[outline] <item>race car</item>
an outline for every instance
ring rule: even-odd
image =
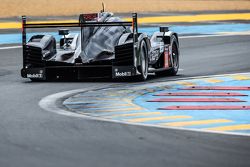
[[[22,34],[23,56],[23,67],[21,71],[21,76],[25,78],[29,78],[33,81],[48,80],[81,80],[89,78],[122,78],[133,77],[142,81],[147,79],[149,73],[155,73],[158,75],[176,75],[179,67],[179,43],[177,33],[171,31],[166,27],[159,27],[159,32],[156,32],[149,36],[147,34],[138,32],[137,13],[132,13],[132,21],[125,21],[109,12],[101,12],[90,14],[81,14],[79,18],[79,22],[70,23],[27,23],[25,15],[22,18]],[[26,30],[36,28],[58,28],[60,39],[57,39],[55,36],[42,34],[34,35],[27,42]],[[79,31],[71,33],[68,28],[75,28],[78,27]]]

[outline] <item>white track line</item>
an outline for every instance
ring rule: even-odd
[[[42,109],[55,113],[66,116],[81,118],[95,120],[108,122],[117,123],[128,125],[134,125],[148,127],[155,127],[165,129],[179,130],[203,133],[220,134],[230,135],[243,136],[250,136],[250,134],[243,133],[229,132],[222,132],[206,130],[177,127],[165,126],[155,125],[151,125],[139,123],[132,123],[115,120],[98,117],[80,114],[68,111],[61,108],[56,105],[58,101],[62,101],[60,99],[68,98],[69,97],[75,94],[86,91],[91,91],[88,89],[77,89],[79,90],[74,90],[53,94],[43,98],[40,100],[39,105]],[[203,76],[199,78],[205,78],[212,77],[223,76],[223,74],[219,75],[217,75]],[[199,77],[189,77],[185,78],[182,78],[186,80],[191,79],[198,79]],[[246,74],[250,74],[250,73],[234,73],[236,74],[231,74],[232,75]],[[230,75],[230,74],[226,74],[224,76]],[[164,82],[167,83],[169,82]]]
[[[202,35],[188,36],[179,36],[180,39],[185,39],[196,38],[200,38],[215,37],[221,37],[236,36],[241,36],[250,35],[250,33],[244,33],[240,34],[236,33],[235,34],[231,33],[233,34],[221,34],[207,35]]]
[[[15,49],[22,48],[22,46],[11,46],[9,47],[0,47],[0,50],[4,50]]]

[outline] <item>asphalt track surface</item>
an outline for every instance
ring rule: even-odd
[[[176,167],[181,166],[209,166],[207,167],[216,166],[241,166],[250,166],[250,142],[249,137],[219,134],[205,133],[148,127],[127,125],[80,118],[68,117],[49,112],[42,109],[37,104],[42,98],[51,94],[74,89],[111,87],[117,84],[123,85],[134,84],[130,82],[94,81],[78,82],[35,82],[33,83],[26,79],[20,78],[20,70],[22,62],[21,49],[6,49],[0,51],[0,154],[0,165],[5,167],[12,166],[24,167],[29,166],[58,166],[62,167],[75,166],[115,167],[132,166],[165,166],[172,166]],[[227,36],[223,37],[189,38],[180,40],[181,46],[181,67],[184,71],[180,71],[179,76],[172,77],[158,78],[153,76],[146,82],[157,82],[183,78],[192,76],[211,75],[229,73],[246,72],[250,71],[249,51],[250,41],[250,36]]]

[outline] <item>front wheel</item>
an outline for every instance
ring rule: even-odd
[[[171,51],[172,65],[171,69],[164,71],[162,71],[155,74],[159,75],[166,75],[175,76],[177,73],[179,69],[179,45],[176,37],[174,36],[172,36],[171,39],[170,47]]]
[[[141,81],[145,81],[147,79],[148,73],[148,53],[147,46],[144,40],[143,40],[140,45],[140,65],[138,66],[138,70],[140,73],[139,77],[138,75],[138,80]]]

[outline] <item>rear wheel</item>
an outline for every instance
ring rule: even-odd
[[[147,46],[144,40],[143,40],[140,45],[140,66],[138,68],[139,73],[140,71],[140,75],[138,76],[138,80],[143,81],[147,79],[148,73],[148,55]]]

